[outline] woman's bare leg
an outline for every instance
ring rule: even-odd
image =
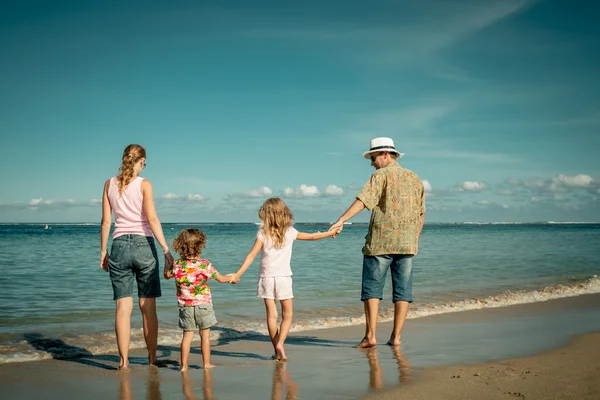
[[[119,368],[124,369],[129,367],[128,358],[128,354],[131,332],[131,317],[133,305],[133,297],[124,297],[116,300],[115,330],[120,360]]]

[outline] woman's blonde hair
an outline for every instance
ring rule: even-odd
[[[145,149],[141,145],[135,144],[129,144],[125,149],[123,153],[121,165],[119,169],[119,174],[117,177],[118,188],[120,193],[123,193],[128,184],[132,181],[135,173],[134,168],[135,164],[141,160],[142,158],[146,158],[146,153]]]
[[[279,198],[269,198],[264,203],[259,210],[258,215],[262,222],[262,227],[266,238],[272,239],[275,249],[281,249],[285,244],[285,233],[287,229],[293,225],[293,214],[284,202]]]
[[[190,259],[199,257],[203,249],[206,245],[206,235],[198,229],[191,228],[181,231],[177,238],[173,240],[172,245],[173,249],[184,259]]]

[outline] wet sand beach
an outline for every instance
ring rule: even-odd
[[[412,398],[419,399],[454,398],[458,399],[503,398],[545,399],[549,398],[580,399],[599,398],[599,380],[595,378],[600,371],[600,333],[600,316],[600,295],[594,294],[507,307],[444,314],[407,321],[400,350],[384,345],[391,330],[389,322],[378,325],[378,347],[366,351],[352,348],[362,336],[365,328],[357,326],[292,333],[285,348],[290,359],[286,364],[270,361],[272,348],[266,336],[247,337],[212,343],[212,361],[218,367],[206,371],[200,368],[201,360],[198,338],[193,343],[190,371],[185,375],[178,371],[179,349],[175,346],[159,345],[159,358],[166,364],[159,368],[148,366],[143,351],[133,350],[131,359],[132,369],[127,373],[117,372],[118,355],[111,354],[4,364],[0,366],[0,399],[118,398],[125,399],[233,399],[294,398],[305,399]],[[41,335],[34,344],[51,352],[52,340]]]

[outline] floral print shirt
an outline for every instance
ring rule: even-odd
[[[376,170],[357,196],[372,213],[365,244],[362,254],[371,256],[387,254],[416,254],[420,232],[420,216],[425,213],[425,204],[424,187],[420,178],[413,172],[400,166],[395,160],[383,168]]]
[[[177,293],[178,306],[193,306],[210,303],[212,302],[211,292],[208,283],[209,279],[215,279],[218,272],[209,261],[202,259],[181,259],[175,261],[169,275],[175,278]]]

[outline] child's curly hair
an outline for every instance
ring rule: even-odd
[[[173,240],[173,248],[183,259],[190,259],[199,257],[203,249],[206,245],[206,235],[198,229],[192,228],[190,229],[186,229],[180,232],[179,236]]]

